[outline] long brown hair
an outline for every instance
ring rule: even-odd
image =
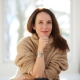
[[[31,33],[36,33],[34,29],[33,30],[33,25],[35,25],[35,22],[37,14],[41,12],[45,12],[50,15],[50,16],[52,20],[52,30],[51,35],[53,36],[54,40],[54,44],[55,48],[58,48],[65,51],[66,50],[68,49],[69,51],[69,48],[66,40],[61,36],[59,26],[55,16],[52,11],[48,10],[50,9],[43,8],[39,9],[41,8],[37,8],[31,15],[28,21],[27,26],[27,30]]]

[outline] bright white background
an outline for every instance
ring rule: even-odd
[[[71,37],[70,41],[71,53],[70,51],[71,55],[72,53],[71,60],[69,60],[69,69],[65,72],[62,73],[69,74],[75,74],[79,73],[80,69],[80,65],[79,67],[80,63],[80,58],[79,60],[80,56],[80,8],[79,10],[80,6],[80,0],[71,0],[71,29],[70,27],[71,32],[70,37],[71,35],[70,39]],[[5,62],[1,61],[3,60],[3,47],[2,49],[3,45],[3,30],[4,32],[3,24],[3,15],[2,10],[3,12],[2,4],[2,0],[0,0],[0,76],[4,76],[2,77],[7,76],[13,76],[14,75],[16,71],[16,67],[13,62]]]

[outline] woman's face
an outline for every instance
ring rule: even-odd
[[[38,13],[36,17],[35,24],[33,27],[34,30],[36,30],[36,32],[38,36],[38,37],[47,36],[47,37],[51,34],[52,28],[52,22],[51,18],[49,14],[45,12],[42,12]]]

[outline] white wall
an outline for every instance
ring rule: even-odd
[[[77,63],[76,66],[78,65],[78,71],[79,73],[79,69],[80,65],[79,67],[80,61],[79,57],[80,59],[80,8],[79,10],[80,6],[80,0],[71,0],[71,41],[72,45],[71,43],[72,52],[70,53],[72,53],[74,58],[74,62]],[[74,63],[74,66],[71,66],[76,68]],[[76,72],[76,71],[75,70],[75,72]]]
[[[72,42],[71,47],[71,53],[73,54],[74,60],[74,64],[75,66],[75,63],[77,63],[76,66],[77,66],[79,67],[76,67],[74,68],[78,68],[80,67],[78,65],[80,64],[79,60],[80,61],[79,59],[80,55],[79,56],[80,52],[80,8],[79,10],[80,6],[80,0],[71,0],[71,44]],[[0,76],[10,76],[14,75],[15,71],[16,71],[16,67],[13,62],[3,62],[3,18],[2,14],[3,16],[2,9],[3,11],[2,5],[2,1],[4,0],[0,0]],[[69,69],[73,72],[73,68],[72,67],[74,67],[74,66],[70,66],[71,68]],[[80,71],[78,69],[74,71],[74,73],[76,73]]]
[[[3,62],[3,56],[4,52],[3,47],[3,28],[4,30],[3,25],[3,17],[4,19],[3,15],[2,11],[3,13],[3,6],[2,8],[3,2],[3,0],[0,0],[0,76],[11,76],[15,73],[16,69],[16,66],[12,63],[14,62]]]
[[[71,74],[71,73],[74,74],[79,73],[80,69],[80,58],[79,60],[80,56],[80,34],[79,36],[80,32],[80,8],[79,10],[80,4],[80,0],[71,0],[71,26],[69,27],[71,27],[70,31],[71,29],[70,40],[70,53],[68,54],[72,54],[71,55],[70,59],[71,58],[68,62],[69,63],[69,67],[67,71],[61,73],[64,74],[68,74],[66,73]]]

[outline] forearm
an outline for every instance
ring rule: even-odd
[[[37,56],[35,64],[32,71],[32,75],[36,78],[44,78],[45,76],[45,64],[44,60],[44,53],[43,53],[44,49],[48,43],[48,38],[47,35],[45,41],[42,36],[41,38],[40,36],[39,40],[38,51],[37,50],[38,54],[37,55],[39,55],[39,53],[43,54],[43,55],[43,56],[37,57],[39,56]],[[42,44],[43,44],[43,45],[42,46]]]
[[[37,57],[36,60],[34,67],[32,71],[32,76],[34,76],[36,78],[42,78],[45,70],[45,67],[44,56],[40,57]]]
[[[32,75],[28,74],[25,74],[25,73],[21,75],[14,80],[34,80],[35,79]],[[11,80],[13,80],[12,78]]]

